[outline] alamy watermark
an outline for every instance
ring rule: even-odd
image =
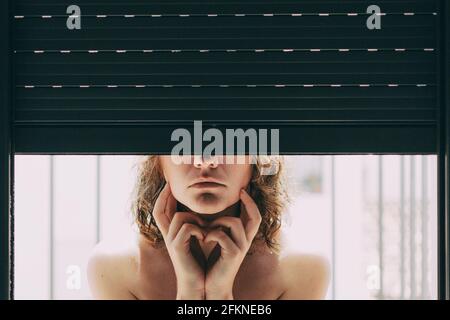
[[[66,268],[66,276],[67,274],[66,283],[66,288],[69,290],[80,290],[81,288],[81,270],[80,266],[76,265],[68,265]]]
[[[371,14],[368,18],[366,22],[367,27],[369,30],[380,29],[381,29],[381,10],[379,6],[375,5],[371,5],[367,8],[366,12]]]
[[[77,29],[77,30],[81,29],[81,10],[79,6],[77,5],[71,5],[67,7],[66,12],[66,13],[71,15],[67,18],[66,25],[69,30],[72,30]]]
[[[259,160],[262,164],[266,165],[264,172],[260,172],[265,175],[274,175],[277,171],[277,159],[279,155],[279,129],[258,129],[250,128],[245,131],[241,128],[225,130],[225,138],[221,130],[214,128],[210,128],[203,132],[203,128],[202,121],[194,121],[194,137],[192,137],[191,132],[184,128],[178,128],[173,131],[171,135],[171,141],[178,142],[172,149],[171,154],[172,161],[176,164],[191,164],[201,157],[204,159],[213,159],[221,164],[242,164],[246,163],[246,157],[238,155],[250,155],[247,162],[254,164]],[[268,148],[269,134],[270,136],[270,154],[268,154]],[[209,142],[204,149],[203,142]],[[246,150],[246,142],[248,142],[248,150]]]

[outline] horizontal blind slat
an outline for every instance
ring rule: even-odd
[[[287,12],[291,11],[296,12],[314,13],[327,12],[356,12],[365,13],[368,6],[374,4],[373,1],[364,0],[350,1],[323,1],[319,0],[311,1],[301,1],[297,0],[285,1],[276,1],[272,0],[268,1],[124,1],[120,2],[111,0],[95,1],[80,0],[75,3],[83,9],[82,14],[122,14],[126,13],[131,14],[157,13],[176,14],[182,14],[195,13],[200,14],[223,13],[264,13]],[[45,0],[37,2],[35,1],[15,1],[15,14],[65,14],[67,6],[73,3],[56,0],[52,1]],[[436,1],[423,0],[419,1],[410,1],[380,0],[375,3],[386,12],[420,12],[432,12],[436,10]]]
[[[297,124],[261,124],[265,129],[278,128],[281,133],[279,149],[283,154],[354,154],[379,152],[398,154],[409,153],[434,154],[436,150],[436,129],[433,123],[406,123],[402,122],[385,124],[368,122],[353,124],[349,123]],[[142,124],[118,123],[91,124],[43,124],[39,125],[25,124],[18,124],[15,128],[16,135],[15,150],[17,154],[26,153],[39,153],[108,154],[170,154],[171,150],[167,140],[175,129],[180,128],[180,124],[168,125]],[[228,123],[215,128],[241,128],[245,130],[249,128],[257,128],[253,122],[250,126],[243,124]]]

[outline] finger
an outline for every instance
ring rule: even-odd
[[[241,208],[246,210],[242,210],[246,216],[247,220],[245,227],[245,231],[248,241],[252,241],[258,231],[262,218],[259,210],[256,204],[252,198],[248,194],[243,188],[240,194],[240,198],[242,202]]]
[[[225,254],[235,254],[239,252],[239,249],[229,236],[223,231],[218,229],[217,229],[208,233],[203,241],[206,243],[213,241],[216,241],[220,246]]]
[[[170,189],[167,183],[166,184],[159,194],[154,206],[152,214],[158,227],[162,233],[164,237],[167,233],[170,223],[170,219],[166,216],[165,211],[166,204],[170,193]]]
[[[196,224],[200,226],[205,226],[205,223],[201,218],[194,214],[190,212],[176,212],[169,226],[169,229],[167,235],[167,239],[170,241],[176,237],[183,224],[187,223]]]
[[[177,209],[177,201],[173,195],[169,186],[170,191],[169,194],[166,205],[165,210],[165,214],[168,218],[169,219],[169,223],[171,222]]]
[[[231,237],[238,247],[242,250],[246,247],[248,241],[246,235],[244,227],[241,218],[225,216],[215,219],[210,225],[211,227],[224,226],[230,228],[231,233]]]
[[[204,235],[203,232],[199,226],[192,224],[188,223],[184,223],[176,236],[173,241],[174,246],[184,246],[188,244],[190,240],[191,236],[195,236],[200,242],[204,239]]]

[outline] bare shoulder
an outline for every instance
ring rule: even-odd
[[[317,299],[323,299],[325,296],[328,288],[329,280],[329,262],[324,258],[320,256],[307,254],[292,254],[284,257],[280,260],[280,269],[282,276],[284,287],[285,288],[284,293],[278,298],[281,299],[295,300],[306,299],[310,300]]]
[[[101,242],[95,246],[89,258],[87,266],[87,275],[92,298],[97,299],[137,299],[129,289],[129,285],[131,282],[130,276],[134,273],[129,270],[136,265],[136,245],[131,241],[119,243],[115,241],[110,240]]]

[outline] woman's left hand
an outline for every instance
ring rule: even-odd
[[[207,234],[204,240],[206,242],[214,241],[218,243],[221,248],[221,255],[211,268],[206,274],[205,283],[205,298],[208,300],[216,300],[233,299],[233,286],[236,275],[258,231],[262,219],[260,212],[256,204],[246,191],[242,189],[240,194],[241,204],[241,214],[240,218],[226,216],[218,218],[211,223],[209,227],[225,227],[230,229],[231,233],[231,237],[226,233],[219,229],[215,229]]]

